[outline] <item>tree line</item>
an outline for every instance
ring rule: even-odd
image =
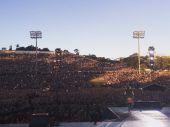
[[[16,49],[18,51],[36,51],[36,47],[32,45],[30,45],[26,47],[21,47],[17,46]],[[47,48],[42,48],[42,49],[37,47],[37,50],[40,51],[51,51]]]
[[[155,56],[154,60],[154,64],[153,68],[151,68],[149,61],[149,56],[142,56],[140,57],[141,63],[141,69],[143,69],[144,70],[149,68],[154,70],[170,70],[170,56]],[[133,54],[128,57],[121,59],[121,61],[125,62],[128,66],[136,69],[138,68],[138,55],[139,54],[135,53]]]

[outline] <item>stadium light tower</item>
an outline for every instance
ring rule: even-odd
[[[36,64],[35,68],[36,74],[37,76],[37,39],[43,38],[42,37],[42,32],[40,31],[30,31],[30,36],[31,38],[36,40]]]
[[[139,39],[143,39],[145,35],[145,31],[134,31],[133,33],[133,37],[134,39],[138,39],[138,65],[139,75],[140,73],[141,68],[140,65],[140,46]]]

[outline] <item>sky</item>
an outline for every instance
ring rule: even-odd
[[[73,53],[75,48],[79,49],[81,55],[95,54],[96,56],[114,59],[120,57],[126,57],[136,52],[137,52],[137,39],[133,39],[133,31],[145,31],[145,38],[140,40],[141,52],[143,55],[147,54],[149,46],[154,46],[157,54],[166,55],[170,55],[170,0],[0,0],[0,48],[5,47],[8,49],[11,44],[15,50],[17,43],[21,46],[35,45],[35,40],[30,38],[30,35],[29,31],[34,31],[38,30],[42,31],[42,39],[38,39],[38,47],[43,48],[47,47],[51,50],[57,48],[66,49]]]

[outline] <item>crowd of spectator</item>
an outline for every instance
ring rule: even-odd
[[[142,99],[147,100],[151,99],[164,101],[164,103],[169,104],[170,100],[168,92],[163,93],[159,92],[154,96],[156,92],[146,92],[144,98],[140,92],[139,87],[153,83],[157,83],[161,85],[169,85],[170,78],[168,76],[164,77],[160,77],[159,73],[153,72],[154,73],[147,72],[143,72],[139,75],[137,70],[127,67],[125,63],[118,62],[112,63],[102,62],[81,56],[77,55],[69,54],[59,56],[52,54],[38,54],[37,65],[37,73],[35,73],[36,65],[35,54],[0,54],[0,121],[6,123],[15,122],[27,122],[30,120],[32,112],[50,112],[51,120],[58,121],[90,121],[95,119],[100,120],[102,115],[101,115],[104,108],[110,105],[115,106],[125,106],[126,102],[124,97],[123,92],[126,86],[131,85],[135,89],[136,89],[135,93],[136,99]],[[102,75],[105,81],[106,82],[104,86],[95,87],[88,81]],[[99,116],[98,118],[95,116]]]
[[[125,68],[118,70],[106,72],[104,75],[104,79],[106,83],[106,85],[113,85],[119,87],[126,87],[130,85],[131,86],[135,88],[141,87],[143,85],[150,84],[159,77],[159,74],[155,72],[156,73],[152,73],[144,71],[139,74],[138,70],[130,68],[126,67],[128,68]]]

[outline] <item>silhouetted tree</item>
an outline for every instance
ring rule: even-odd
[[[64,50],[63,53],[65,54],[69,54],[69,51],[68,50]]]
[[[37,48],[32,45],[29,46],[28,46],[24,49],[27,51],[35,51],[36,49]]]
[[[19,47],[15,49],[18,51],[25,51],[25,47]]]
[[[62,52],[61,48],[56,48],[55,50],[55,54],[59,56],[61,56]]]
[[[12,50],[12,45],[10,45],[9,48],[9,50]]]
[[[19,47],[19,44],[16,45],[16,51]]]
[[[74,49],[75,54],[78,55],[79,55],[79,50],[78,49]]]
[[[40,51],[51,51],[47,48],[44,48]]]

